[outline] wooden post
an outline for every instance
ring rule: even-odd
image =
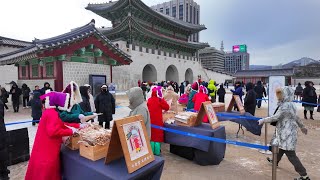
[[[277,156],[279,152],[279,147],[277,146],[272,146],[272,155],[273,153],[272,162],[272,180],[276,180],[277,168]]]
[[[268,135],[267,137],[268,129],[268,124],[267,123],[263,124],[265,125],[265,145],[266,147],[268,142],[267,141],[268,137],[267,139]]]

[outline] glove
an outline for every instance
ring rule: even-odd
[[[83,119],[85,116],[83,114],[79,114],[78,118],[81,119]]]
[[[81,123],[80,125],[80,129],[83,129],[88,127],[90,125],[86,123]]]
[[[306,128],[301,128],[301,130],[303,134],[307,135],[308,131],[308,129]]]
[[[259,119],[261,120],[258,120],[259,125],[263,125],[264,123],[264,119]]]

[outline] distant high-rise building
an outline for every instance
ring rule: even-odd
[[[232,74],[238,71],[239,70],[249,70],[250,55],[247,51],[247,46],[245,45],[235,45],[237,46],[233,46],[233,50],[234,51],[225,53],[225,60],[224,64],[225,68],[225,71]]]
[[[200,7],[197,3],[192,0],[172,0],[167,2],[166,2],[156,5],[150,7],[153,9],[159,12],[175,18],[192,24],[199,25],[200,21]],[[199,33],[196,33],[189,36],[189,41],[194,42],[199,42]]]
[[[199,56],[201,63],[204,68],[214,70],[212,71],[224,72],[224,52],[216,49],[217,48],[212,47],[209,47],[199,50]]]

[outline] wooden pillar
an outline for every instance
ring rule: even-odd
[[[55,62],[55,67],[54,65],[55,69],[54,70],[56,74],[55,75],[55,79],[54,81],[55,85],[54,90],[59,92],[63,90],[63,61],[55,61],[54,64]]]
[[[113,75],[112,70],[112,65],[110,65],[110,78],[111,84],[113,82],[113,78],[112,73]]]

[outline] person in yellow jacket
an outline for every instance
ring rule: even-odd
[[[215,81],[211,79],[209,82],[208,87],[209,96],[211,97],[211,101],[212,103],[216,102],[216,95],[217,89],[215,85]]]

